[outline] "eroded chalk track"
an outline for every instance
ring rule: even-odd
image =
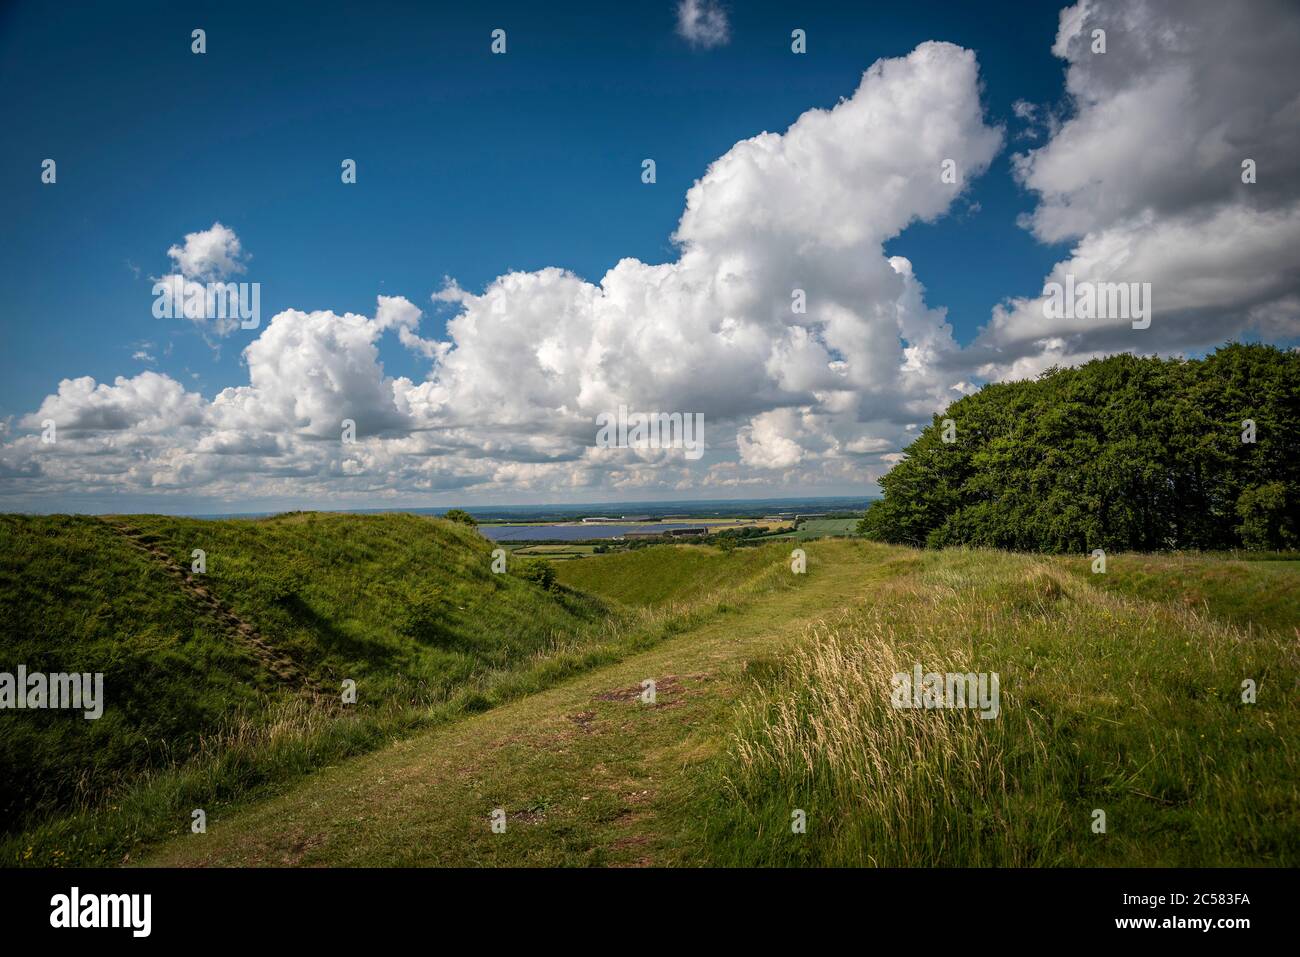
[[[218,597],[192,573],[174,560],[151,535],[119,519],[103,518],[104,522],[133,547],[148,557],[173,579],[199,611],[207,615],[235,642],[245,648],[259,660],[269,674],[285,684],[313,691],[320,691],[319,685],[297,662],[265,640],[254,625],[242,618]]]

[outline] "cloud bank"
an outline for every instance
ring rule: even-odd
[[[1014,298],[1000,306],[970,352],[984,378],[1024,377],[1053,364],[1071,364],[1114,351],[1175,352],[1203,349],[1235,337],[1294,338],[1300,330],[1300,124],[1300,6],[1280,0],[1239,5],[1203,0],[1148,0],[1140,3],[1084,1],[1062,11],[1053,53],[1066,62],[1067,113],[1043,146],[1012,157],[1017,177],[1039,200],[1024,224],[1043,242],[1072,242],[1071,253],[1045,279],[1151,283],[1156,311],[1151,329],[1133,333],[1122,323],[1044,318],[1041,297]],[[1256,165],[1256,183],[1242,182],[1245,160]],[[1104,32],[1105,52],[1094,52],[1097,31]]]

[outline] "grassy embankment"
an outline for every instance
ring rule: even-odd
[[[8,712],[0,718],[4,863],[112,863],[143,843],[187,828],[191,808],[221,809],[271,794],[325,764],[381,746],[422,726],[489,709],[589,668],[617,660],[716,612],[709,599],[665,609],[617,608],[567,589],[546,590],[514,576],[490,573],[490,545],[470,528],[413,515],[352,516],[307,513],[257,520],[207,521],[132,515],[120,520],[187,570],[195,547],[207,554],[207,574],[194,577],[216,600],[309,675],[318,693],[285,684],[153,559],[99,518],[0,516],[0,670],[104,672],[107,708],[98,722],[64,711]],[[357,682],[357,704],[343,707],[338,691],[344,678]],[[731,579],[727,586],[740,591],[765,588],[763,581]]]
[[[656,545],[595,557],[593,561],[567,562],[556,566],[557,580],[572,589],[597,596],[606,601],[634,607],[652,607],[675,603],[688,603],[737,581],[760,574],[787,553],[778,545],[763,548],[739,549],[724,557],[714,548],[695,545]]]

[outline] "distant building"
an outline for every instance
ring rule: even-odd
[[[582,522],[590,524],[611,523],[654,523],[660,521],[659,517],[647,516],[623,516],[618,518],[599,516],[583,517]]]
[[[796,522],[811,519],[816,519],[825,518],[828,513],[809,513],[805,514],[798,514],[794,517]]]

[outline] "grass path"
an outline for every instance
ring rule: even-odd
[[[798,588],[763,595],[628,660],[583,675],[554,688],[321,771],[286,794],[225,817],[209,814],[207,834],[177,837],[139,862],[155,866],[313,866],[646,865],[689,862],[691,851],[672,826],[669,811],[688,770],[716,753],[728,730],[731,705],[747,684],[746,671],[772,659],[819,617],[869,599],[872,584],[915,569],[921,562],[913,551],[857,542],[828,541],[808,545],[808,575]],[[506,833],[492,833],[490,817],[497,807],[507,812]],[[656,703],[640,702],[642,680],[656,680]]]

